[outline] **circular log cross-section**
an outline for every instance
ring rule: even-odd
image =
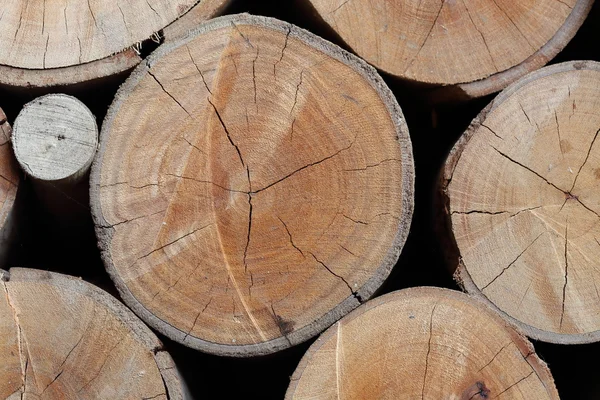
[[[171,357],[161,349],[162,345],[153,333],[123,305],[105,292],[82,280],[44,271],[20,269],[11,269],[8,274],[0,270],[0,336],[2,340],[0,344],[0,398],[9,400],[26,399],[149,399],[175,400],[182,399],[182,388]]]
[[[525,74],[543,66],[559,52],[577,32],[592,6],[594,0],[505,0],[423,0],[374,1],[368,0],[306,0],[322,20],[337,33],[345,43],[364,59],[386,73],[411,81],[445,87],[435,95],[440,98],[471,98],[486,95],[502,89]]]
[[[491,302],[528,335],[539,340],[558,343],[586,343],[600,340],[600,271],[597,265],[600,258],[600,139],[600,63],[578,61],[561,64],[541,69],[506,89],[473,123],[457,144],[447,160],[441,183],[446,215],[444,219],[450,240],[447,247],[458,280],[466,290]]]
[[[12,139],[15,155],[22,169],[29,175],[38,181],[76,183],[88,172],[96,152],[98,140],[98,129],[95,117],[87,107],[76,98],[62,94],[50,94],[36,99],[25,105],[15,121]]]
[[[12,39],[0,41],[0,84],[21,87],[41,87],[81,83],[116,74],[131,69],[141,61],[134,48],[189,12],[194,16],[184,20],[197,21],[203,18],[211,18],[222,9],[224,0],[187,0],[167,1],[145,0],[99,0],[89,1],[44,0],[43,5],[23,0],[14,0],[3,3],[0,21],[0,37]],[[177,25],[185,26],[186,22]]]
[[[400,108],[378,74],[361,60],[301,29],[273,19],[238,15],[211,20],[187,38],[161,47],[142,64],[120,90],[104,124],[99,154],[92,168],[91,202],[104,261],[123,297],[136,313],[164,334],[191,347],[218,354],[249,356],[277,351],[314,336],[373,294],[396,263],[411,220],[413,199],[413,167],[410,141]]]
[[[286,396],[289,400],[318,399],[439,399],[480,400],[500,398],[514,399],[559,400],[550,371],[536,354],[532,345],[497,314],[480,302],[462,293],[438,288],[414,288],[388,294],[368,302],[332,326],[309,348],[292,377]]]

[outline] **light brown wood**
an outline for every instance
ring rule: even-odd
[[[89,1],[45,0],[42,5],[24,0],[8,0],[3,3],[0,21],[0,36],[13,39],[0,41],[0,84],[15,87],[37,87],[68,86],[96,80],[127,71],[139,63],[141,59],[134,50],[145,40],[149,39],[181,17],[190,15],[174,26],[185,26],[185,21],[199,21],[199,17],[210,18],[223,9],[214,3],[221,0],[180,0],[176,1],[138,0],[99,0]]]
[[[285,399],[425,399],[481,400],[498,398],[543,400],[559,398],[551,375],[545,364],[539,359],[530,343],[494,312],[482,303],[458,292],[437,288],[414,288],[388,294],[368,302],[329,328],[309,349],[293,375]]]
[[[65,87],[70,87],[87,86],[92,83],[103,81],[109,77],[130,72],[141,60],[140,56],[131,48],[120,53],[98,60],[83,64],[65,67],[40,69],[29,69],[12,67],[0,64],[0,85],[7,87],[12,90],[30,90],[34,88]]]
[[[94,286],[79,279],[44,271],[12,268],[0,283],[0,331],[2,339],[0,346],[0,398],[7,399],[158,399],[169,400],[182,399],[181,385],[172,361],[155,335],[128,310],[114,298]]]
[[[558,343],[582,343],[600,340],[600,271],[596,263],[600,256],[600,199],[598,189],[600,174],[600,150],[598,138],[600,131],[600,63],[575,61],[541,69],[503,91],[473,123],[454,148],[446,163],[441,183],[451,266],[456,269],[456,277],[466,290],[492,303],[532,338]]]
[[[311,5],[316,15],[336,32],[345,43],[359,55],[382,71],[406,80],[443,87],[430,95],[439,100],[479,97],[502,89],[527,73],[543,66],[565,46],[578,30],[592,6],[593,0],[405,0],[398,1],[344,0],[304,0]]]
[[[0,267],[4,266],[17,232],[17,228],[16,224],[18,211],[15,205],[20,181],[19,169],[14,157],[11,145],[11,136],[12,130],[2,109],[0,109]]]
[[[209,21],[185,39],[161,47],[138,68],[118,93],[103,126],[99,153],[92,168],[91,204],[104,261],[123,297],[133,310],[156,329],[186,345],[212,353],[245,356],[274,352],[314,336],[373,294],[396,263],[410,224],[413,204],[413,167],[410,140],[400,108],[387,87],[373,69],[355,57],[301,29],[273,19],[238,14]]]
[[[165,42],[172,41],[187,35],[199,26],[203,22],[221,15],[233,0],[203,0],[178,19],[168,26],[164,28],[163,33]]]

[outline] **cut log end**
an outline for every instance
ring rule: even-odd
[[[95,117],[85,105],[75,98],[64,94],[51,94],[36,99],[25,105],[15,121],[12,139],[16,157],[22,169],[29,175],[37,180],[51,182],[66,182],[75,183],[85,176],[89,169],[96,152],[98,140],[98,130]]]
[[[306,0],[313,8],[318,16],[338,34],[343,41],[359,55],[382,71],[403,79],[424,84],[444,87],[431,93],[436,101],[483,96],[502,89],[520,77],[544,65],[560,51],[576,33],[592,6],[594,0],[542,1],[506,1],[501,3],[493,0],[441,1],[437,0],[415,1],[375,2],[368,0]]]
[[[0,42],[0,85],[23,89],[63,86],[74,87],[112,76],[133,69],[142,59],[135,53],[140,44],[166,29],[170,34],[186,30],[192,25],[213,17],[223,9],[230,0],[182,0],[167,2],[150,2],[146,0],[132,0],[118,2],[99,0],[94,2],[76,2],[67,6],[54,1],[43,5],[43,9],[26,3],[16,2],[5,5],[0,22],[0,36],[14,38]]]
[[[337,398],[352,399],[377,398],[404,398],[479,400],[491,399],[502,396],[513,399],[559,399],[551,374],[545,364],[539,359],[530,343],[484,304],[462,293],[438,288],[414,288],[388,294],[366,303],[326,331],[309,349],[293,375],[285,399]]]
[[[152,332],[128,310],[114,298],[82,280],[44,271],[17,269],[11,269],[7,280],[0,280],[0,306],[1,334],[0,357],[2,364],[0,371],[0,398],[19,399],[29,397],[67,399],[96,398],[123,398],[177,400],[181,399],[181,385],[174,371],[172,361]]]
[[[272,19],[240,15],[212,20],[184,39],[160,48],[133,75],[118,94],[103,127],[101,148],[92,170],[91,202],[105,264],[129,305],[154,327],[183,344],[214,353],[247,356],[272,352],[310,338],[358,305],[378,288],[396,262],[405,239],[412,212],[413,169],[410,142],[399,106],[376,72],[356,58],[296,27]]]
[[[488,300],[531,337],[549,342],[564,343],[586,343],[600,340],[600,273],[596,265],[600,255],[600,199],[597,189],[600,175],[600,63],[575,61],[541,69],[506,89],[478,119],[454,148],[444,170],[441,191],[446,203],[447,234],[451,239],[451,264],[457,269],[456,276],[466,290]]]

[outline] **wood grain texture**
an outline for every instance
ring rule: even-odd
[[[147,322],[168,336],[191,347],[218,354],[245,356],[274,352],[310,338],[370,297],[385,279],[396,262],[408,231],[413,207],[413,167],[410,141],[400,108],[387,87],[373,69],[355,57],[299,28],[268,18],[238,15],[209,21],[185,39],[161,47],[138,68],[117,95],[104,124],[99,154],[92,168],[91,203],[104,262],[127,304]]]
[[[419,399],[481,400],[494,398],[527,399],[559,399],[552,377],[544,362],[539,359],[530,343],[494,312],[484,304],[464,294],[446,289],[421,287],[394,292],[367,302],[331,327],[310,347],[292,377],[285,399]]]
[[[375,2],[368,0],[306,0],[312,7],[316,15],[332,28],[353,51],[381,70],[394,76],[414,82],[443,87],[429,93],[430,97],[443,101],[479,97],[502,89],[527,73],[543,66],[565,46],[578,30],[592,6],[594,0],[528,0],[524,1],[502,0],[408,0],[396,1],[388,0]]]
[[[12,141],[16,158],[23,170],[30,176],[37,180],[53,182],[67,182],[73,184],[82,179],[88,172],[96,152],[98,141],[98,130],[96,119],[87,106],[76,98],[65,94],[51,94],[34,99],[25,105],[15,120]]]
[[[3,3],[0,21],[0,36],[12,39],[0,41],[0,84],[11,87],[27,88],[36,87],[71,86],[108,77],[131,69],[142,60],[133,49],[144,41],[156,35],[164,28],[181,18],[181,22],[173,25],[170,31],[203,18],[210,18],[221,10],[219,2],[224,0],[187,0],[169,1],[147,0],[92,0],[88,1],[46,0],[39,4],[23,0],[8,0]]]
[[[142,61],[140,57],[133,49],[129,49],[117,54],[98,60],[83,64],[57,68],[35,69],[17,68],[0,64],[0,85],[11,90],[29,90],[36,88],[74,87],[83,86],[88,87],[90,83],[94,83],[105,80],[108,77],[129,72]]]
[[[600,177],[600,152],[597,139],[600,131],[600,63],[576,61],[545,68],[527,76],[501,93],[487,109],[478,117],[456,145],[447,160],[441,183],[451,267],[456,269],[456,277],[466,290],[490,302],[528,335],[539,340],[558,343],[584,343],[598,341],[600,337],[600,272],[596,266],[600,254],[600,199],[597,188]]]
[[[154,334],[120,303],[105,292],[79,279],[44,271],[12,268],[6,275],[7,279],[0,281],[0,330],[2,334],[0,345],[0,397],[11,399],[81,399],[85,398],[104,399],[182,399],[181,386],[175,372],[172,361]]]
[[[163,29],[163,34],[165,42],[172,41],[187,35],[199,26],[203,22],[216,17],[222,15],[225,10],[232,2],[232,0],[203,0],[178,19]]]

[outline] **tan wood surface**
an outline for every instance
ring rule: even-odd
[[[530,336],[546,341],[562,343],[596,342],[600,337],[600,270],[597,262],[600,257],[600,194],[598,188],[600,166],[600,63],[577,61],[560,64],[537,71],[503,91],[474,122],[455,147],[447,160],[442,180],[442,193],[445,198],[452,267],[457,269],[457,278],[467,290],[489,300]]]
[[[164,399],[181,399],[181,386],[172,361],[154,334],[117,300],[101,290],[82,280],[50,272],[12,268],[0,283],[0,337],[0,399]]]
[[[296,27],[272,19],[239,15],[216,19],[202,26],[190,37],[162,47],[140,66],[119,92],[103,126],[99,155],[92,169],[91,203],[104,260],[125,301],[153,327],[186,345],[214,353],[244,356],[273,352],[312,337],[373,294],[394,266],[406,237],[412,213],[413,191],[413,168],[410,141],[402,113],[388,88],[372,68],[340,49]]]
[[[397,1],[344,0],[307,0],[318,16],[338,34],[343,41],[359,55],[378,68],[392,75],[412,81],[429,84],[447,86],[453,89],[452,97],[476,97],[498,91],[525,74],[542,66],[557,54],[574,35],[590,10],[593,0],[404,0]]]
[[[187,0],[169,1],[147,0],[92,0],[88,1],[46,0],[40,3],[23,0],[6,0],[2,5],[0,24],[0,36],[8,39],[0,41],[0,84],[15,87],[45,87],[83,83],[124,72],[134,67],[141,59],[134,50],[140,43],[156,35],[181,17],[183,19],[169,28],[170,33],[212,17],[222,10],[225,0]]]
[[[203,22],[221,15],[233,0],[203,0],[178,19],[163,29],[163,33],[165,41],[171,41],[181,37],[185,36],[198,27]]]
[[[394,292],[367,302],[327,330],[309,349],[293,375],[285,399],[436,399],[478,400],[491,399],[559,399],[551,374],[545,364],[539,359],[530,343],[484,304],[462,293],[445,289],[421,287]]]

